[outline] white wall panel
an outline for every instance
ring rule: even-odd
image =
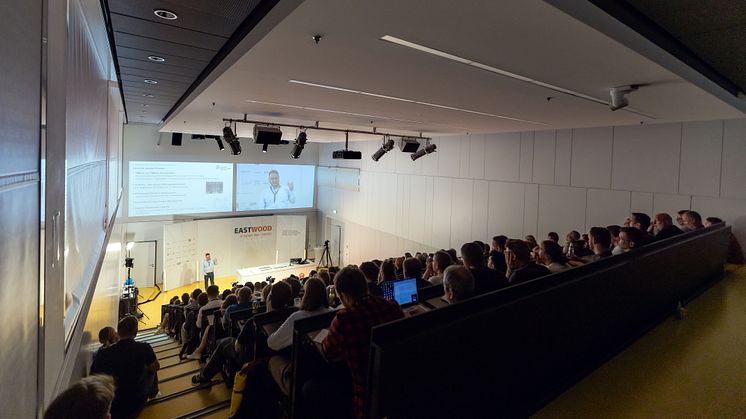
[[[739,119],[737,120],[727,120],[724,124],[723,149],[722,182],[720,196],[726,198],[746,198],[746,119]]]
[[[402,153],[399,147],[399,142],[400,141],[396,140],[396,144],[393,150],[391,150],[386,156],[387,158],[390,153],[394,161],[395,167],[395,172],[399,174],[414,174],[416,169],[415,168],[415,163],[411,159],[411,153]]]
[[[452,180],[449,178],[443,178],[437,177],[433,179],[434,181],[434,197],[432,223],[432,235],[431,242],[434,247],[444,248],[448,248],[450,243],[451,223],[451,207],[453,198],[452,191]]]
[[[609,188],[611,181],[612,143],[612,128],[608,127],[598,128],[576,129],[572,131],[571,183],[572,186],[604,188]]]
[[[523,235],[533,235],[537,238],[538,224],[539,189],[539,186],[535,184],[526,184],[525,186],[524,209]]]
[[[555,165],[556,131],[552,130],[548,131],[536,131],[534,138],[533,163],[533,176],[532,181],[535,183],[550,184],[554,184],[555,172]]]
[[[518,181],[519,177],[520,145],[521,147],[520,133],[505,133],[501,134],[491,134],[485,136],[485,178],[491,180]]]
[[[651,125],[615,127],[614,134],[612,189],[673,193],[678,191],[681,134],[682,124],[656,124]]]
[[[520,152],[519,175],[519,180],[522,182],[532,182],[533,170],[534,132],[523,132],[521,135]]]
[[[681,163],[679,187],[679,193],[686,194],[709,196],[719,196],[720,185],[723,127],[723,121],[707,121],[705,122],[688,122],[683,124],[681,146]]]
[[[556,231],[562,238],[568,232],[572,230],[583,231],[585,227],[586,189],[560,186],[553,186],[539,185],[539,206],[538,237],[546,237],[547,233],[551,231]]]
[[[518,238],[522,237],[523,230],[524,208],[524,185],[519,183],[497,182],[489,182],[489,205],[488,228],[488,235],[493,236],[503,234],[509,237]]]
[[[431,140],[431,144],[435,144],[437,147],[435,152],[421,158],[416,161],[411,162],[414,168],[414,173],[419,175],[428,176],[437,176],[439,163],[442,155],[445,160],[452,157],[443,154],[440,147],[441,141],[439,138],[435,139]],[[411,160],[408,154],[407,158]]]
[[[427,192],[425,186],[426,185],[425,178],[421,176],[411,176],[410,180],[409,209],[408,215],[409,233],[409,239],[415,242],[424,243],[425,227],[425,221],[423,205],[426,199]]]
[[[435,246],[433,240],[433,224],[431,220],[433,219],[435,201],[434,182],[434,177],[424,177],[425,199],[422,203],[422,213],[425,220],[424,229],[424,234],[423,243],[433,246]]]
[[[558,130],[556,133],[555,168],[554,179],[554,184],[559,185],[570,185],[572,154],[572,130]]]
[[[717,217],[723,219],[728,224],[732,226],[732,230],[742,246],[746,246],[746,200],[742,199],[720,199],[708,197],[695,197],[692,198],[692,209],[700,213],[703,218],[703,220],[708,217]]]
[[[450,244],[450,247],[458,249],[466,242],[476,240],[471,237],[472,219],[472,212],[474,181],[470,179],[454,179],[452,182],[452,198]]]
[[[410,204],[411,176],[407,175],[397,175],[397,189],[395,205],[396,206],[395,223],[396,235],[400,237],[409,238],[409,214]]]
[[[488,231],[489,207],[489,181],[476,180],[474,183],[474,190],[472,204],[472,217],[471,236],[472,240],[480,240],[484,241],[489,239],[491,236]]]
[[[468,165],[468,177],[474,179],[485,179],[485,135],[471,135],[470,138],[469,158]]]
[[[646,214],[653,215],[653,194],[648,192],[631,192],[630,213],[635,212],[641,212]]]
[[[630,202],[631,196],[630,192],[624,191],[605,190],[597,189],[589,189],[588,194],[586,216],[586,232],[592,227],[596,226],[603,227],[614,224],[617,225],[622,225],[629,215]]]
[[[436,154],[441,154],[444,158],[439,159],[438,168],[438,176],[451,177],[459,177],[460,172],[459,165],[460,167],[461,139],[463,137],[457,136],[452,136],[448,137],[441,137],[440,145],[438,147]],[[432,156],[425,156],[420,159],[424,159]]]
[[[691,196],[668,194],[663,194],[655,193],[653,197],[653,212],[649,214],[651,217],[658,213],[667,213],[675,219],[676,215],[679,210],[686,210],[690,209],[691,201]]]
[[[471,155],[470,157],[471,140],[470,136],[466,135],[461,137],[460,141],[459,150],[459,172],[458,177],[463,178],[470,178],[470,171],[469,166]]]

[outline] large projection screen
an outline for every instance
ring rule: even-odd
[[[131,161],[129,164],[128,217],[225,212],[232,212],[233,184],[233,163]]]
[[[236,191],[236,211],[262,211],[280,209],[314,208],[314,188],[315,166],[305,165],[256,164],[237,164]]]

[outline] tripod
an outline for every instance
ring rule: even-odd
[[[320,268],[329,268],[334,266],[330,253],[329,244],[329,240],[326,240],[324,244],[324,248],[321,256],[319,261],[317,265],[317,269]]]

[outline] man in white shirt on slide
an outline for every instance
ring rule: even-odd
[[[214,267],[217,263],[217,259],[212,259],[210,253],[205,253],[205,259],[202,263],[202,272],[204,276],[205,286],[205,290],[210,285],[214,285]],[[209,284],[207,283],[209,279]]]
[[[276,209],[289,208],[291,204],[295,204],[295,196],[293,192],[294,187],[293,182],[288,182],[287,187],[280,185],[279,174],[277,170],[271,170],[269,173],[269,185],[262,193],[263,209]]]

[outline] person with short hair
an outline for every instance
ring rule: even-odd
[[[379,274],[378,283],[395,280],[397,277],[395,263],[391,259],[387,259],[382,262]]]
[[[198,329],[202,328],[203,319],[203,314],[206,310],[210,310],[216,308],[221,308],[222,302],[219,297],[219,287],[215,285],[210,285],[206,291],[207,298],[208,300],[206,304],[200,308],[197,315],[195,327]],[[214,316],[210,315],[207,319],[208,323],[207,327],[202,332],[202,336],[198,348],[192,353],[187,356],[187,359],[192,359],[201,360],[203,354],[207,347],[210,330],[213,326]]]
[[[521,240],[512,239],[507,241],[505,254],[506,262],[511,273],[508,281],[510,285],[514,285],[534,279],[543,276],[551,274],[551,271],[543,265],[538,265],[530,260],[530,250],[527,244]]]
[[[620,233],[620,239],[619,244],[623,251],[623,252],[627,252],[633,249],[643,246],[648,243],[649,239],[646,233],[635,227],[622,227]]]
[[[214,268],[217,263],[217,259],[212,259],[210,253],[205,253],[205,260],[203,260],[201,264],[201,269],[204,277],[205,285],[206,290],[210,285],[214,285]]]
[[[553,241],[558,244],[559,244],[559,237],[558,233],[554,232],[549,232],[547,236],[548,239]]]
[[[492,238],[491,249],[488,259],[488,268],[493,269],[505,276],[507,269],[505,262],[504,250],[508,239],[505,235],[499,235]]]
[[[503,274],[487,267],[484,262],[482,249],[476,243],[465,243],[461,248],[461,254],[464,266],[470,270],[474,278],[474,293],[478,295],[497,290],[507,286],[505,278]]]
[[[741,265],[746,264],[746,257],[744,257],[744,253],[740,243],[732,232],[731,232],[729,236],[729,243],[727,257],[725,262],[735,264]],[[704,224],[705,227],[710,227],[714,225],[719,224],[725,222],[721,219],[716,217],[707,217]]]
[[[98,338],[103,348],[107,348],[119,341],[119,338],[116,331],[113,327],[108,326],[103,328],[99,331]]]
[[[181,303],[179,303],[183,306],[187,306],[189,304],[190,300],[190,294],[185,292],[185,293],[182,294],[181,299]]]
[[[678,212],[677,210],[677,215],[676,219],[677,227],[681,229],[682,230],[686,230],[685,227],[683,219],[683,214],[687,212],[689,210],[679,210]]]
[[[378,284],[378,277],[380,272],[380,268],[372,261],[366,261],[361,264],[360,268],[366,277],[368,285],[369,291],[372,295],[382,296],[383,292]]]
[[[662,240],[682,234],[682,230],[677,227],[673,225],[673,221],[671,216],[666,213],[659,213],[654,216],[652,224],[653,228],[654,240]]]
[[[287,182],[287,186],[280,185],[280,179],[279,172],[273,169],[268,172],[268,187],[262,190],[261,200],[264,209],[278,209],[289,208],[295,203],[294,184],[293,182]]]
[[[651,223],[650,217],[647,214],[638,212],[633,212],[627,220],[626,224],[630,227],[634,227],[639,229],[642,231],[647,233]]]
[[[613,255],[610,248],[612,239],[610,233],[607,228],[599,227],[592,227],[589,232],[589,242],[591,250],[594,254],[587,259],[592,262],[597,261]]]
[[[346,267],[339,271],[335,278],[335,289],[344,307],[338,311],[328,330],[328,334],[322,342],[321,347],[327,359],[345,361],[350,369],[353,392],[353,410],[355,418],[363,418],[369,355],[371,329],[375,326],[392,321],[403,318],[404,314],[396,302],[373,296],[368,293],[364,274],[358,268]]]
[[[297,278],[291,277],[283,279],[283,282],[286,282],[291,288],[292,295],[292,299],[294,299],[300,295],[300,292],[302,288],[301,282]]]
[[[537,262],[543,265],[552,273],[560,272],[570,268],[567,257],[563,254],[561,246],[556,242],[552,240],[543,240],[539,246],[539,256]]]
[[[438,285],[442,283],[444,270],[449,266],[453,265],[453,261],[448,253],[442,250],[434,253],[432,265],[436,275],[430,277],[428,280],[432,285]]]
[[[417,288],[422,288],[431,285],[429,282],[422,279],[422,273],[423,271],[422,266],[418,258],[406,258],[402,264],[403,270],[403,278],[416,278]]]
[[[222,318],[223,324],[225,330],[229,330],[231,323],[231,315],[237,311],[243,310],[247,310],[252,308],[253,293],[249,287],[243,287],[238,290],[237,297],[237,303],[233,305],[228,306],[225,310]]]
[[[610,225],[606,227],[611,235],[612,241],[612,246],[611,250],[613,255],[617,255],[623,253],[623,249],[619,245],[619,234],[621,230],[621,226],[617,225]]]
[[[118,323],[117,330],[120,340],[116,343],[99,351],[91,368],[91,374],[100,373],[110,375],[114,378],[116,386],[115,395],[111,408],[112,418],[128,418],[137,416],[144,406],[147,400],[158,396],[158,381],[156,373],[160,367],[158,360],[152,348],[149,343],[134,341],[138,331],[138,319],[133,316],[126,316]]]
[[[685,231],[692,231],[704,228],[701,215],[698,212],[689,210],[685,212],[682,216],[682,220],[684,224]]]
[[[58,395],[49,405],[44,414],[44,419],[108,419],[112,417],[111,412],[112,402],[115,396],[115,390],[114,377],[107,375],[97,374],[83,378]]]
[[[445,299],[451,304],[466,300],[474,295],[474,277],[469,269],[464,266],[454,265],[450,265],[444,270],[442,283],[443,285]]]
[[[565,242],[563,246],[563,253],[567,255],[571,253],[571,249],[575,243],[581,239],[581,234],[577,231],[573,230],[567,233],[565,238]]]
[[[445,251],[450,255],[453,262],[453,264],[461,264],[461,262],[458,257],[457,252],[455,249],[451,248]]]

